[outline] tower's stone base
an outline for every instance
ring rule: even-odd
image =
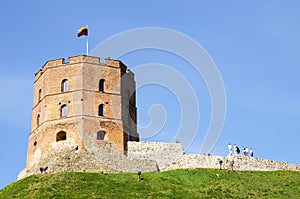
[[[97,143],[90,143],[89,148],[85,150],[79,149],[79,146],[65,145],[61,145],[58,147],[53,147],[49,149],[46,157],[40,161],[36,161],[36,164],[32,165],[30,168],[26,168],[19,173],[18,178],[19,179],[35,174],[41,173],[41,168],[46,169],[47,173],[63,172],[67,171],[84,172],[136,172],[140,170],[147,172],[153,172],[158,171],[158,167],[155,160],[144,160],[133,158],[129,158],[119,152],[119,151],[112,143],[104,141],[100,141]]]

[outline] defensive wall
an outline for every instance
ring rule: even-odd
[[[80,150],[70,141],[59,142],[48,150],[47,157],[38,164],[34,165],[26,170],[21,171],[18,177],[20,179],[30,175],[40,173],[40,168],[47,168],[47,173],[70,171],[83,172],[135,172],[139,171],[146,172],[153,172],[170,170],[175,169],[213,168],[220,169],[220,161],[222,161],[222,169],[244,170],[255,171],[290,170],[300,170],[300,165],[291,164],[271,160],[267,160],[259,158],[252,158],[239,155],[224,156],[214,156],[194,154],[185,154],[181,143],[149,142],[128,142],[128,148],[127,155],[122,155],[112,142],[100,141],[97,143],[88,141],[91,140],[87,137],[85,141],[88,147],[86,150]],[[231,164],[233,161],[233,167]]]
[[[222,169],[232,169],[231,164],[233,160],[233,169],[236,170],[268,171],[275,170],[300,170],[300,165],[290,164],[285,162],[281,162],[252,157],[247,157],[239,155],[233,155],[224,157],[222,156],[214,156],[194,154],[185,154],[181,143],[176,143],[149,142],[128,142],[128,150],[127,154],[128,158],[144,160],[155,160],[157,164],[160,171],[183,168],[220,168],[220,161],[222,161]]]

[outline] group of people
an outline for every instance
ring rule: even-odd
[[[229,155],[235,154],[239,155],[240,153],[241,152],[239,147],[235,144],[232,146],[230,142],[228,145]],[[253,157],[253,152],[252,148],[248,149],[248,147],[246,147],[242,146],[243,155],[245,156],[252,157]]]

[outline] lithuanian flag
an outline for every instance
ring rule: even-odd
[[[84,36],[88,36],[88,26],[87,25],[83,27],[78,30],[78,32],[77,36],[80,37],[84,35]]]

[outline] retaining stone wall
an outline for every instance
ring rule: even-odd
[[[212,156],[193,154],[185,154],[182,145],[179,143],[148,142],[147,142],[128,142],[128,151],[127,156],[130,158],[135,158],[145,160],[156,160],[160,171],[183,168],[220,168],[219,160],[222,160],[222,169],[232,169],[230,164],[233,160],[233,169],[236,170],[300,170],[300,165],[289,164],[282,162],[267,160],[259,158],[253,158],[237,155],[233,155],[225,157],[219,156]]]
[[[248,170],[263,170],[267,171],[276,170],[300,170],[300,165],[289,164],[282,162],[268,160],[257,158],[253,158],[237,155],[233,155],[225,157],[219,156],[214,156],[191,154],[185,154],[182,145],[178,143],[148,142],[128,142],[128,147],[127,156],[121,154],[116,148],[113,143],[103,141],[99,143],[97,143],[87,136],[85,139],[86,146],[88,146],[86,150],[78,149],[78,147],[69,142],[62,142],[51,147],[47,152],[47,157],[29,168],[27,168],[20,172],[18,179],[20,179],[30,175],[40,173],[40,167],[48,167],[47,173],[70,171],[83,172],[136,172],[140,170],[144,172],[148,172],[163,171],[182,168],[220,168],[219,160],[222,160],[221,169]],[[232,167],[229,163],[234,162]]]
[[[154,142],[128,142],[127,148],[128,146],[127,157],[130,158],[134,158],[144,160],[154,160],[156,161],[159,168],[159,170],[165,170],[166,165],[167,165],[182,158],[183,156],[183,148],[181,144],[179,143],[174,143]]]
[[[46,157],[29,168],[26,168],[19,173],[18,178],[19,179],[35,174],[39,174],[41,166],[43,168],[48,167],[46,173],[52,173],[69,171],[82,172],[136,172],[140,170],[147,172],[154,172],[158,170],[157,164],[155,160],[145,159],[143,160],[135,158],[128,158],[124,155],[120,154],[119,150],[115,147],[113,143],[103,141],[103,143],[97,143],[90,140],[87,135],[85,139],[85,144],[88,146],[86,150],[82,150],[75,145],[70,144],[60,144],[59,147],[52,147],[47,150]]]

